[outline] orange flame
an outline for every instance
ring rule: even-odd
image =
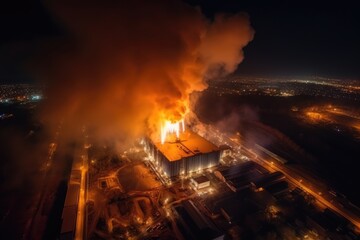
[[[170,134],[176,134],[177,138],[179,138],[180,134],[180,133],[185,131],[185,128],[184,119],[181,120],[176,122],[166,121],[165,122],[161,128],[161,143],[163,144],[166,140],[167,136]]]

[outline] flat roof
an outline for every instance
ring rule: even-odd
[[[170,161],[176,161],[185,158],[193,156],[199,154],[204,154],[213,152],[221,150],[217,146],[193,132],[188,129],[180,134],[179,139],[173,137],[164,143],[158,142],[152,140],[157,149]]]
[[[205,183],[203,182],[208,182],[209,181],[208,177],[207,177],[203,175],[201,176],[199,176],[192,179],[198,184]]]
[[[66,196],[64,205],[65,207],[68,206],[78,205],[78,202],[80,190],[80,185],[78,184],[69,184],[68,187]]]
[[[189,236],[184,235],[184,238],[195,239],[222,239],[223,234],[219,232],[218,228],[213,224],[214,223],[198,209],[191,200],[182,201],[180,206],[176,206],[175,209],[181,218],[184,225],[186,225],[189,232],[190,232]],[[185,230],[186,232],[186,227]]]
[[[75,231],[77,214],[77,206],[70,206],[64,208],[62,214],[62,220],[61,231],[62,235],[64,233],[71,232]]]
[[[236,165],[234,165],[230,167],[219,171],[222,176],[227,180],[234,178],[241,175],[242,174],[250,171],[256,167],[255,162],[251,161],[249,161]]]

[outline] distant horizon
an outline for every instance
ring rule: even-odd
[[[360,83],[360,78],[340,77],[332,77],[324,75],[279,75],[275,76],[275,75],[271,76],[267,76],[264,74],[251,74],[239,73],[235,73],[227,76],[219,77],[219,79],[226,78],[238,77],[257,78],[273,79],[276,78],[284,79],[289,78],[304,78],[315,79],[334,80],[355,81],[359,81]],[[0,78],[0,85],[42,85],[46,86],[46,83],[41,83],[34,80],[30,82],[22,81],[24,82],[18,81],[20,82],[10,82],[2,81]],[[215,80],[215,78],[210,80],[210,81]]]

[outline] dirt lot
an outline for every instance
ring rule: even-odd
[[[149,168],[144,165],[143,163],[139,163],[139,164],[127,166],[119,171],[118,176],[119,181],[121,184],[125,189],[125,191],[144,191],[161,186],[161,183],[157,180],[156,179],[156,175],[151,172]]]

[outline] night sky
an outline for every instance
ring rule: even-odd
[[[211,18],[218,12],[227,12],[232,13],[243,11],[249,14],[251,23],[256,32],[254,40],[245,49],[245,59],[238,69],[237,73],[247,75],[266,76],[321,76],[360,79],[359,57],[360,53],[360,15],[355,1],[340,1],[333,3],[329,1],[279,1],[203,0],[186,0],[193,5],[199,5],[204,13]],[[13,0],[0,4],[0,83],[30,82],[31,78],[23,70],[29,60],[47,39],[61,38],[65,34],[43,6],[40,1],[18,0]]]

